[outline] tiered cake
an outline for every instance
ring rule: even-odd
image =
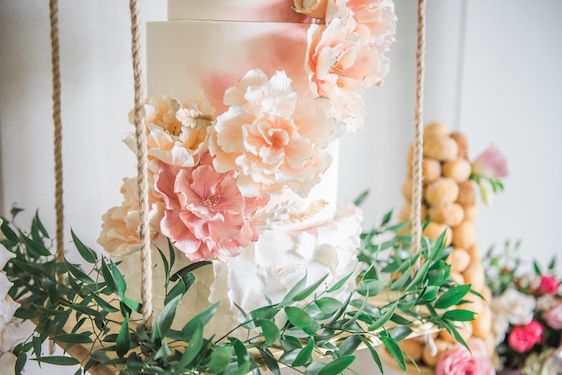
[[[388,71],[388,60],[383,54],[393,40],[395,21],[392,0],[332,0],[328,1],[248,0],[169,0],[168,21],[149,23],[147,29],[147,62],[148,100],[146,105],[152,193],[151,208],[151,229],[155,244],[166,250],[168,239],[178,251],[176,269],[197,260],[212,260],[212,265],[196,270],[197,283],[190,289],[178,310],[178,325],[211,303],[221,301],[220,309],[210,329],[222,333],[242,317],[239,308],[249,311],[273,302],[279,302],[295,283],[306,275],[309,284],[328,274],[327,284],[355,271],[359,243],[361,214],[356,207],[337,208],[338,139],[344,132],[359,129],[364,115],[362,95],[366,88],[379,83]],[[110,255],[119,258],[129,286],[139,285],[138,214],[133,183],[126,179],[122,189],[124,203],[106,213],[99,242]],[[155,269],[157,309],[161,308],[165,296],[163,263],[159,262]],[[341,296],[353,289],[355,281],[351,278]],[[131,134],[125,141],[135,151]]]

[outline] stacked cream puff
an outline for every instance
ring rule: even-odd
[[[489,301],[491,297],[490,291],[485,284],[485,276],[482,264],[482,254],[477,242],[477,232],[476,223],[479,213],[476,185],[470,178],[472,169],[468,156],[468,144],[466,136],[457,132],[451,132],[447,126],[439,121],[426,126],[424,137],[423,182],[424,200],[422,210],[423,220],[430,220],[424,231],[424,235],[434,241],[446,230],[446,244],[454,248],[448,259],[451,269],[451,277],[459,284],[471,284],[473,289],[484,296]],[[471,303],[460,307],[477,313],[477,319],[471,323],[458,324],[459,331],[467,341],[471,336],[481,338],[486,344],[491,354],[495,348],[491,334],[491,311],[488,303],[470,293],[466,298]],[[429,347],[421,340],[408,340],[401,344],[402,349],[419,364],[422,360],[427,367],[434,367],[441,353],[445,352],[456,340],[444,330],[434,337],[439,354],[433,356]],[[412,190],[412,172],[411,166],[402,190],[405,198],[410,203]],[[400,214],[400,220],[404,222],[410,220],[411,207],[408,202]],[[409,166],[412,159],[412,147],[410,147]]]

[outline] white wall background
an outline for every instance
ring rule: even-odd
[[[470,135],[473,155],[494,140],[509,157],[511,175],[507,182],[507,191],[492,208],[483,210],[478,238],[483,246],[509,238],[523,238],[525,255],[545,260],[558,252],[559,214],[562,210],[562,146],[562,2],[549,0],[435,0],[429,2],[426,101],[426,120],[440,119]],[[61,0],[60,8],[66,212],[67,223],[89,243],[94,244],[99,229],[101,214],[109,207],[120,202],[118,191],[122,177],[134,175],[134,157],[119,140],[129,128],[126,117],[132,102],[132,81],[130,69],[128,3],[108,0],[84,1]],[[0,0],[0,213],[6,216],[13,202],[29,210],[20,220],[24,224],[38,206],[45,222],[52,229],[53,216],[52,129],[50,114],[50,58],[47,2],[31,0]],[[367,187],[373,192],[366,208],[366,224],[373,223],[385,210],[402,205],[400,189],[406,171],[405,154],[412,134],[414,85],[415,1],[396,0],[399,19],[397,42],[392,51],[393,67],[383,88],[370,91],[368,98],[369,114],[364,132],[346,136],[342,143],[340,199],[348,202]],[[143,1],[142,13],[145,20],[165,20],[165,1]],[[375,372],[367,358],[362,358],[361,375]],[[43,373],[56,373],[52,368],[43,368]],[[40,374],[31,368],[27,374]],[[60,375],[68,372],[56,370]]]

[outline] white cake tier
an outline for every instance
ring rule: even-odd
[[[277,71],[285,71],[292,80],[294,90],[301,98],[310,95],[304,65],[306,46],[306,33],[309,25],[296,23],[258,22],[187,21],[149,22],[147,35],[148,83],[148,96],[164,95],[174,97],[182,101],[194,100],[202,93],[206,96],[216,110],[215,115],[224,113],[227,109],[223,102],[224,91],[235,84],[251,69],[260,69],[270,77]],[[321,180],[304,199],[287,189],[279,195],[273,196],[270,205],[273,213],[285,212],[285,217],[280,220],[286,230],[297,230],[326,222],[332,219],[336,213],[338,169],[338,143],[333,143],[328,150],[332,158],[332,164],[324,173]],[[196,2],[204,9],[206,2]],[[196,0],[184,2],[185,5],[192,4]]]
[[[243,250],[239,256],[230,259],[213,261],[212,266],[206,266],[194,271],[197,281],[183,298],[179,305],[173,327],[179,330],[195,315],[213,303],[220,302],[219,309],[204,333],[209,336],[213,334],[222,335],[239,323],[243,318],[236,305],[249,312],[255,309],[268,305],[267,297],[274,303],[279,303],[294,285],[306,275],[309,286],[326,275],[325,285],[332,285],[355,270],[358,272],[357,257],[360,247],[360,240],[362,213],[356,206],[350,206],[338,210],[336,217],[330,222],[304,230],[291,232],[276,230],[261,230],[260,239]],[[128,297],[139,300],[140,296],[140,288],[133,287],[141,284],[138,270],[141,253],[137,252],[122,259],[120,266],[128,285],[133,286],[127,290]],[[156,316],[163,307],[165,292],[164,288],[165,280],[164,266],[160,256],[155,249],[153,253],[154,307]],[[344,287],[331,296],[343,301],[355,287],[355,278],[351,277]],[[180,253],[176,253],[176,264],[171,272],[176,272],[191,263]],[[167,240],[161,237],[154,242],[164,250],[167,246]]]
[[[285,22],[301,22],[305,17],[297,13],[293,9],[293,0],[168,0],[168,20],[193,20],[244,21]]]

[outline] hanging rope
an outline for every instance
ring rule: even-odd
[[[58,15],[58,0],[50,0],[49,4],[50,16],[51,61],[52,65],[52,113],[54,128],[54,162],[55,184],[55,200],[56,232],[55,239],[56,243],[55,252],[56,259],[58,263],[64,262],[64,216],[63,193],[63,172],[62,149],[62,131],[61,108],[61,88],[60,67],[59,44]],[[61,282],[64,280],[63,274],[59,272],[58,277]]]
[[[142,74],[141,57],[141,50],[138,3],[137,0],[130,0],[131,31],[132,41],[132,52],[134,83],[134,119],[137,153],[137,183],[139,198],[140,226],[139,231],[139,240],[141,248],[142,276],[142,287],[141,294],[143,323],[147,327],[151,327],[152,305],[152,264],[150,238],[149,216],[148,212],[149,200],[148,195],[149,191],[148,178],[148,172],[146,124],[144,120]]]
[[[418,19],[417,32],[416,67],[416,93],[415,116],[415,134],[412,165],[413,175],[412,204],[411,220],[412,226],[412,252],[415,254],[419,252],[421,246],[422,230],[422,214],[423,178],[422,164],[423,158],[423,113],[424,91],[424,68],[425,46],[425,0],[418,0],[417,21]]]

